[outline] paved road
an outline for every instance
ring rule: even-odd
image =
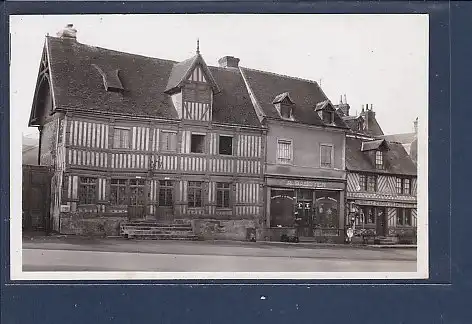
[[[377,249],[334,247],[312,247],[294,245],[211,242],[140,241],[113,240],[65,241],[57,241],[35,242],[31,241],[23,243],[23,271],[174,271],[213,272],[217,271],[230,272],[262,272],[266,271],[289,272],[307,271],[312,272],[327,272],[344,271],[369,272],[373,271],[388,272],[400,271],[405,272],[416,271],[416,249]]]

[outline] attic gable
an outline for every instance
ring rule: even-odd
[[[378,139],[380,140],[376,140],[366,141],[362,142],[361,150],[362,152],[376,150],[386,150],[388,149],[388,145],[385,139]]]
[[[184,83],[189,81],[196,82],[202,82],[209,83],[212,89],[213,93],[219,93],[220,89],[212,75],[211,72],[200,54],[198,54],[187,60],[174,64],[166,88],[165,93],[170,94],[174,93],[179,92]]]

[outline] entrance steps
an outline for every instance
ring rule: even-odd
[[[193,232],[191,224],[166,223],[162,223],[150,221],[132,221],[121,224],[120,228],[121,236],[128,238],[160,240],[197,240],[198,238]]]
[[[374,241],[374,244],[381,245],[394,245],[397,243],[397,239],[394,237],[378,236],[380,237],[376,237]]]

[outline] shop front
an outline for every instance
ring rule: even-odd
[[[340,181],[312,180],[300,180],[267,178],[267,221],[268,235],[271,240],[281,240],[282,236],[295,237],[302,241],[331,242],[343,242],[344,238],[344,191],[345,183]]]

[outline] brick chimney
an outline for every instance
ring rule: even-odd
[[[365,130],[369,131],[370,120],[373,118],[375,118],[375,113],[373,110],[373,105],[371,104],[369,109],[369,104],[367,104],[366,103],[365,108],[363,104],[362,107],[362,111],[360,115],[364,117],[365,123],[364,121],[365,129]]]
[[[69,24],[67,25],[57,33],[57,36],[61,38],[66,39],[76,40],[77,38],[77,31],[74,27],[73,29],[73,24]]]
[[[341,96],[340,101],[341,102],[337,105],[335,106],[339,109],[340,109],[344,116],[349,116],[350,105],[347,102],[346,95],[344,95],[344,102],[343,100],[343,96]]]
[[[414,122],[414,131],[416,135],[418,131],[418,117],[417,117]]]
[[[232,56],[224,56],[218,60],[219,66],[225,68],[238,68],[240,59]]]

